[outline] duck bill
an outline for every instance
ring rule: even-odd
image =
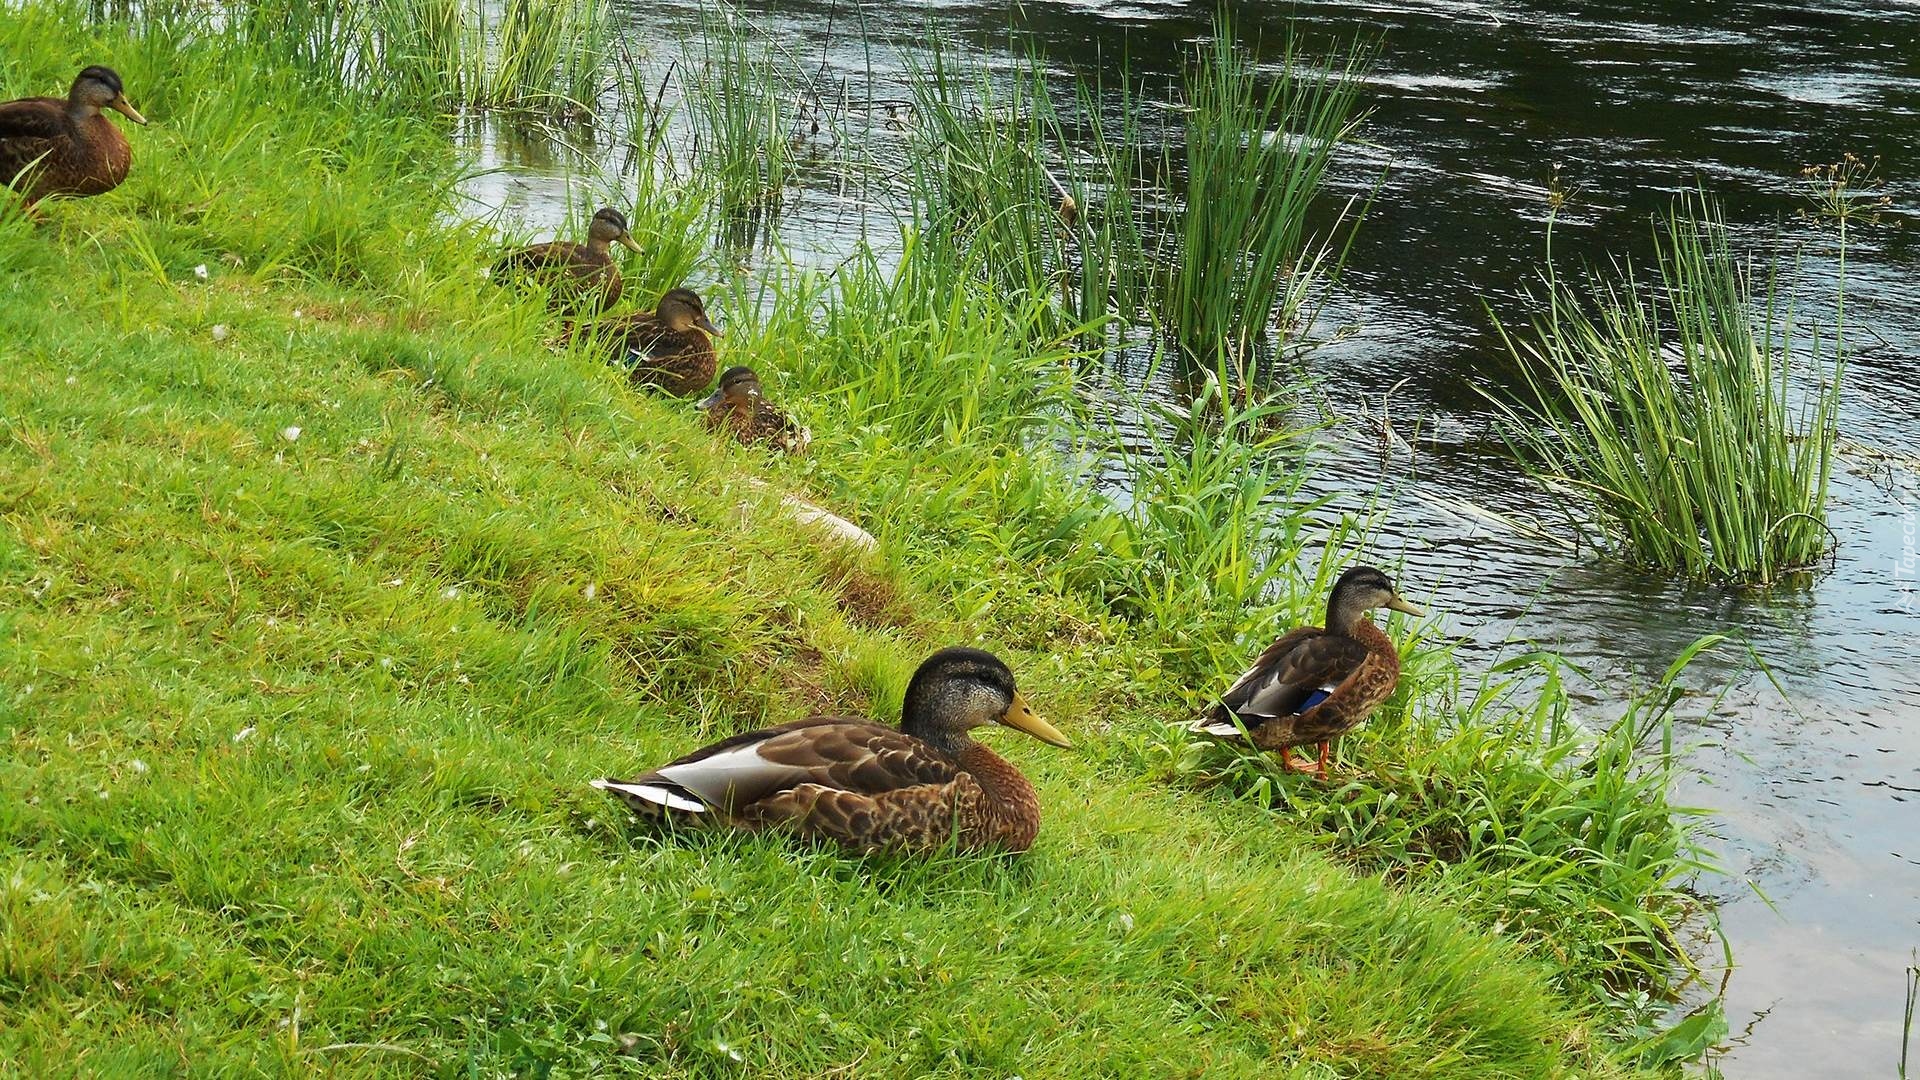
[[[644,250],[630,234],[624,233],[619,237],[619,242],[624,246],[636,253],[644,254]]]
[[[1414,605],[1396,595],[1386,606],[1391,610],[1416,617],[1422,617],[1427,613],[1418,606]]]
[[[716,336],[724,336],[722,331],[714,325],[708,317],[703,313],[696,317],[695,322],[696,326],[711,335]]]
[[[122,114],[134,122],[143,126],[149,122],[123,97],[117,97],[109,103],[109,107]]]
[[[1016,691],[1013,701],[1001,722],[1005,725],[1030,735],[1052,745],[1070,749],[1073,745],[1065,736],[1050,724],[1035,714],[1023,696]]]
[[[695,408],[702,410],[709,410],[717,406],[723,400],[723,392],[717,389],[712,393],[695,404]]]

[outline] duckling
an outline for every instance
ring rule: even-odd
[[[126,178],[131,164],[131,149],[124,135],[101,111],[110,108],[143,126],[148,122],[126,99],[120,77],[110,68],[96,65],[84,68],[72,83],[66,100],[39,96],[0,103],[0,185],[11,186],[25,178],[21,191],[27,208],[48,195],[93,196],[112,190]]]
[[[722,373],[717,390],[696,405],[705,412],[709,430],[728,429],[741,444],[765,443],[790,454],[803,453],[810,443],[810,431],[794,422],[766,399],[756,373],[747,366],[733,366]]]
[[[674,288],[663,295],[656,310],[635,312],[601,319],[574,327],[573,336],[588,335],[608,344],[614,361],[626,368],[634,386],[653,386],[675,396],[689,396],[705,388],[713,379],[718,364],[711,337],[722,335],[707,316],[702,299],[690,289]]]
[[[1368,613],[1381,607],[1418,617],[1425,612],[1398,596],[1389,577],[1375,567],[1355,566],[1341,575],[1329,596],[1326,627],[1309,626],[1292,629],[1267,648],[1204,715],[1187,725],[1192,732],[1239,739],[1243,726],[1255,747],[1279,752],[1283,768],[1326,776],[1331,739],[1363,723],[1395,690],[1400,670],[1398,648],[1375,624]],[[1292,747],[1318,742],[1318,762],[1293,760]]]
[[[1055,746],[1073,746],[1054,726],[1034,714],[1001,659],[979,649],[948,648],[930,655],[908,683],[898,729],[847,717],[822,716],[732,737],[629,780],[594,780],[592,786],[612,793],[650,819],[687,823],[717,822],[739,829],[784,828],[859,852],[893,849],[927,853],[951,846],[960,851],[1026,851],[1040,833],[1040,800],[1021,772],[971,737],[973,729],[999,723]]]
[[[497,283],[525,276],[549,287],[552,307],[560,311],[603,311],[611,307],[622,295],[621,275],[609,247],[616,241],[636,253],[643,250],[630,234],[625,216],[613,208],[601,208],[591,217],[586,244],[556,241],[521,248],[503,255],[492,267],[492,276]]]

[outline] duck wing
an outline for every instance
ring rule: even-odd
[[[631,780],[598,780],[593,785],[623,796],[636,807],[654,813],[666,810],[696,815],[715,812],[751,821],[783,817],[780,806],[814,803],[833,792],[871,797],[928,785],[946,785],[962,773],[954,759],[896,729],[863,721],[824,717],[743,734],[715,744]],[[804,798],[780,800],[806,788]]]
[[[529,246],[509,252],[498,259],[492,267],[492,275],[497,279],[516,273],[535,273],[574,269],[582,263],[579,246],[570,242],[555,241]]]
[[[53,150],[68,133],[62,114],[65,102],[51,98],[26,98],[0,104],[0,184],[9,183],[24,169]]]
[[[1256,726],[1268,719],[1296,714],[1330,693],[1365,663],[1370,653],[1363,644],[1351,638],[1329,634],[1320,627],[1301,627],[1288,632],[1269,646],[1204,715],[1188,725],[1191,731],[1229,737],[1238,735],[1235,716],[1243,726]]]

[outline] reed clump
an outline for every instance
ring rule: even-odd
[[[722,241],[749,248],[757,238],[770,234],[796,167],[800,88],[776,43],[755,33],[740,14],[725,6],[702,18],[701,33],[690,74],[685,80],[684,102],[693,128],[690,161],[712,194]]]
[[[1775,269],[1734,255],[1721,209],[1702,192],[1682,197],[1655,226],[1655,278],[1644,285],[1630,264],[1618,264],[1612,277],[1595,277],[1585,291],[1548,269],[1543,312],[1525,333],[1498,327],[1523,380],[1517,392],[1492,395],[1507,419],[1506,435],[1550,490],[1569,502],[1620,555],[1635,562],[1696,577],[1765,584],[1816,565],[1833,544],[1824,514],[1844,367],[1840,339],[1811,332],[1775,288]]]
[[[1313,286],[1338,259],[1329,242],[1311,237],[1308,217],[1321,196],[1336,151],[1356,130],[1360,117],[1359,91],[1372,51],[1358,45],[1330,56],[1309,56],[1289,36],[1266,74],[1236,39],[1231,19],[1222,11],[1216,18],[1211,40],[1199,47],[1184,81],[1185,138],[1169,143],[1164,173],[1177,179],[1177,198],[1169,203],[1163,233],[1170,246],[1154,284],[1158,314],[1181,351],[1206,367],[1225,357],[1242,368],[1273,331],[1294,326]]]

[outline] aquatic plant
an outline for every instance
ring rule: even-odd
[[[504,108],[541,111],[568,119],[581,119],[593,112],[611,59],[607,0],[506,0],[492,32],[492,50],[487,62],[483,104]]]
[[[1584,294],[1549,266],[1543,311],[1524,334],[1494,320],[1518,368],[1519,387],[1485,391],[1505,417],[1505,437],[1550,490],[1584,512],[1615,551],[1636,562],[1697,577],[1763,583],[1812,567],[1832,546],[1824,516],[1844,364],[1840,339],[1809,332],[1775,290],[1776,269],[1734,256],[1721,209],[1702,192],[1683,196],[1655,225],[1656,281],[1643,287],[1630,263],[1618,262],[1613,278],[1595,277]]]
[[[1920,1003],[1920,964],[1910,964],[1905,971],[1905,1002],[1902,1026],[1901,1049],[1898,1065],[1898,1075],[1901,1080],[1907,1080],[1908,1075],[1910,1043],[1916,1014],[1916,1005]]]
[[[739,13],[724,5],[702,17],[696,65],[685,79],[684,103],[695,132],[690,164],[711,191],[720,232],[718,240],[749,249],[759,237],[769,235],[794,170],[800,89],[775,42],[757,34]]]
[[[922,234],[926,253],[948,252],[977,263],[987,283],[1005,294],[1055,301],[1068,232],[1057,207],[1064,191],[1047,166],[1058,157],[1057,124],[1042,62],[1030,49],[1012,74],[990,70],[983,59],[963,59],[950,43],[934,38],[924,53],[907,59],[917,121],[908,176],[909,214]]]
[[[1320,197],[1336,149],[1354,132],[1359,118],[1359,89],[1372,52],[1357,43],[1344,53],[1321,57],[1306,55],[1289,35],[1266,72],[1236,40],[1232,21],[1224,9],[1216,17],[1210,40],[1198,47],[1184,81],[1185,130],[1181,139],[1169,144],[1165,174],[1180,178],[1164,231],[1173,248],[1155,285],[1159,316],[1186,355],[1208,367],[1224,356],[1242,369],[1276,324],[1284,331],[1292,325],[1317,278],[1335,259],[1329,240],[1314,241],[1309,234],[1309,214]]]

